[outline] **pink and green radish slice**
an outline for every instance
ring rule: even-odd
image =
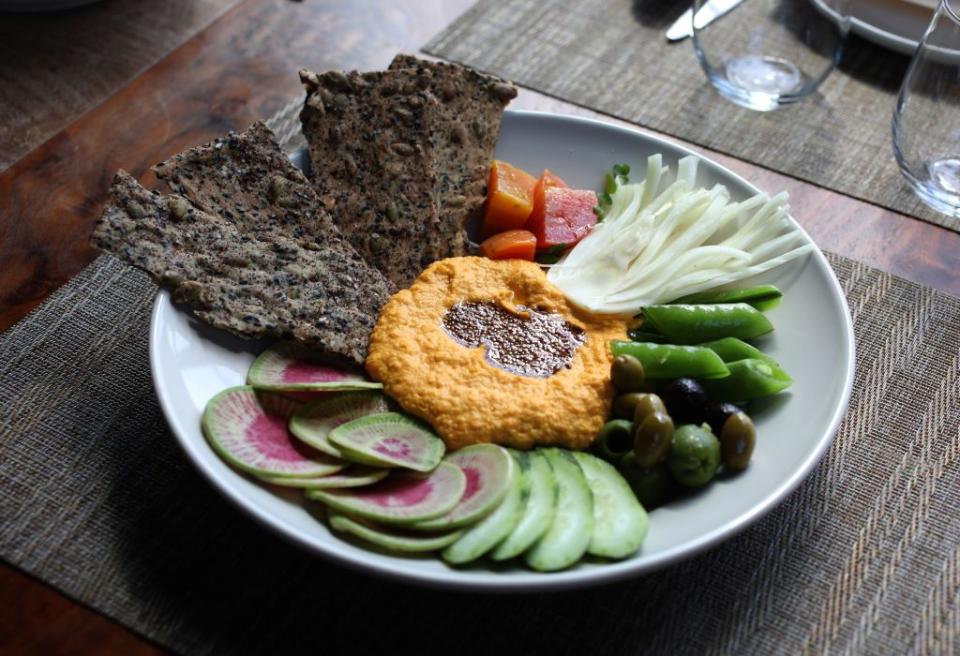
[[[292,416],[289,427],[292,434],[308,444],[335,457],[342,457],[341,450],[329,441],[329,433],[334,429],[348,422],[365,416],[383,413],[389,410],[384,394],[375,390],[353,392],[337,393],[304,405]]]
[[[417,530],[445,530],[474,524],[493,511],[502,501],[510,488],[517,473],[515,461],[505,449],[493,444],[477,444],[449,454],[444,460],[444,464],[451,464],[463,471],[467,481],[466,490],[459,503],[447,514],[436,519],[416,523],[411,527]]]
[[[342,458],[356,463],[386,467],[401,467],[422,472],[431,471],[440,463],[445,451],[445,445],[425,424],[400,413],[387,412],[358,418],[343,424],[330,431],[328,439],[340,452]]]
[[[429,473],[396,470],[383,480],[368,486],[346,490],[307,489],[306,494],[307,498],[320,501],[335,511],[387,524],[405,525],[443,515],[456,506],[467,487],[466,477],[459,468],[448,463],[441,462],[437,468]]]
[[[332,366],[322,361],[316,353],[289,342],[278,342],[261,353],[252,364],[247,375],[247,384],[261,390],[280,392],[337,391],[382,388],[382,384],[366,380],[361,373]]]
[[[256,391],[247,385],[225,389],[210,400],[204,410],[201,421],[203,432],[214,450],[227,462],[240,470],[257,475],[293,477],[321,477],[340,471],[346,463],[314,449],[294,438],[286,428],[290,418],[301,404],[276,395]]]
[[[371,525],[360,520],[354,519],[341,514],[331,513],[329,519],[331,527],[337,531],[351,534],[373,545],[389,551],[404,553],[419,553],[435,551],[446,547],[460,538],[462,531],[457,531],[436,535],[420,533],[401,532]]]
[[[517,466],[517,471],[502,502],[491,512],[474,524],[465,529],[462,536],[443,550],[441,556],[448,564],[459,565],[469,563],[489,552],[513,532],[524,515],[524,506],[530,495],[529,482],[522,474],[525,467],[529,467],[528,455],[523,452],[510,452]]]
[[[322,477],[300,478],[281,476],[258,476],[265,483],[284,487],[329,489],[359,487],[375,483],[388,476],[389,470],[372,468],[356,465],[351,465],[347,469]]]

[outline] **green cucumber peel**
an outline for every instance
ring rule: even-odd
[[[528,452],[511,452],[517,461],[519,473],[524,480],[523,485],[528,491],[523,514],[517,525],[509,535],[490,552],[490,557],[496,561],[503,561],[520,555],[544,535],[552,523],[556,508],[559,491],[558,485],[549,461],[541,449]]]
[[[613,559],[623,559],[637,552],[645,539],[648,529],[648,519],[646,511],[638,501],[628,483],[612,464],[584,452],[574,452],[573,455],[584,474],[593,496],[593,530],[587,551],[592,555]]]
[[[544,449],[545,456],[549,459],[557,480],[559,492],[556,511],[552,522],[545,534],[524,553],[526,563],[533,569],[539,571],[557,571],[572,566],[586,553],[593,531],[593,497],[581,468],[570,452],[559,448]]]

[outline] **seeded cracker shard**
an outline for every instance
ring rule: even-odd
[[[231,133],[210,143],[188,149],[153,167],[158,177],[166,182],[173,191],[186,197],[195,205],[209,213],[219,215],[235,225],[242,234],[253,235],[278,232],[290,238],[313,242],[319,246],[339,232],[307,179],[292,163],[274,139],[274,134],[259,120],[242,133]]]
[[[366,267],[351,248],[333,233],[318,250],[315,242],[293,238],[279,231],[244,232],[240,226],[220,216],[195,208],[186,198],[176,195],[165,196],[146,190],[124,171],[119,171],[114,179],[110,201],[95,228],[91,243],[150,273],[161,284],[171,289],[175,301],[189,305],[197,317],[215,327],[245,337],[287,337],[339,360],[362,363],[366,355],[370,333],[389,292],[384,281]]]
[[[343,73],[334,71],[321,74],[303,70],[299,74],[308,94],[300,116],[310,153],[314,186],[342,233],[368,263],[377,268],[398,287],[407,287],[423,269],[446,252],[445,235],[441,229],[435,197],[436,179],[433,148],[429,136],[439,106],[432,94],[418,86],[418,79],[406,72]]]
[[[430,133],[438,184],[439,216],[447,247],[441,256],[448,257],[465,254],[468,241],[464,225],[480,218],[487,191],[488,179],[504,108],[517,94],[516,88],[501,78],[482,74],[461,65],[423,60],[411,55],[396,55],[389,68],[397,72],[406,71],[416,76],[438,101],[439,107]]]

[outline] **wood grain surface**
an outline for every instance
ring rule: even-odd
[[[15,18],[17,30],[6,15],[0,17],[0,134],[0,163],[13,162],[0,178],[0,331],[20,318],[95,257],[87,241],[115,169],[124,168],[151,184],[147,167],[177,151],[269,115],[302,92],[296,74],[298,67],[371,69],[385,66],[397,51],[412,52],[469,6],[469,0],[365,0],[360,2],[265,0],[139,3],[124,26],[154,10],[145,5],[194,5],[190,20],[196,25],[227,11],[153,66],[146,47],[135,55],[136,62],[111,62],[117,72],[90,77],[72,100],[53,102],[29,76],[10,67],[11,57],[50,62],[57,45],[41,18]],[[794,214],[823,248],[960,296],[960,235],[729,157],[706,152],[767,191],[789,190]],[[0,611],[0,653],[156,653],[156,648],[8,567],[0,566],[0,609],[28,609],[12,615]],[[56,16],[60,46],[70,54],[33,73],[64,95],[71,92],[71,72],[104,63],[102,51],[90,46],[90,35],[108,29],[79,11]],[[522,92],[512,107],[598,117],[596,113],[532,92]],[[170,26],[182,17],[171,9],[155,38],[167,44],[177,41]],[[125,5],[119,0],[102,4],[102,8]],[[9,97],[16,89],[24,89],[20,98]]]
[[[105,0],[95,4],[68,11],[37,14],[0,14],[0,171],[40,144],[83,113],[99,104],[145,69],[165,56],[241,0],[165,0],[161,2],[144,2],[140,0]]]
[[[155,656],[166,652],[90,610],[70,601],[51,588],[8,566],[0,566],[0,641],[0,653],[9,655],[26,654],[45,656],[57,654],[122,654],[126,656]]]

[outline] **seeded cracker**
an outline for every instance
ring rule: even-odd
[[[445,235],[442,258],[466,254],[468,241],[464,226],[469,222],[479,220],[487,192],[488,179],[504,108],[518,94],[515,87],[498,77],[481,74],[469,68],[455,64],[429,61],[402,54],[395,57],[389,66],[392,71],[407,71],[426,81],[426,86],[438,101],[439,109],[431,126],[430,138],[433,148],[440,222]]]
[[[215,327],[245,337],[287,337],[336,358],[361,364],[365,358],[370,333],[390,292],[384,280],[367,267],[335,232],[329,233],[320,248],[315,242],[293,238],[277,231],[244,232],[236,223],[193,207],[187,199],[177,195],[163,196],[145,189],[123,170],[114,179],[110,201],[94,230],[92,244],[149,273],[161,284],[171,289],[175,301],[189,305],[197,317]]]
[[[300,116],[310,152],[314,186],[339,229],[367,262],[378,269],[398,287],[407,287],[421,270],[445,253],[445,235],[440,225],[435,197],[436,179],[433,148],[429,136],[438,103],[432,94],[419,87],[417,78],[404,72],[342,73],[337,71],[320,74],[304,70],[299,73],[308,95]]]
[[[307,179],[291,161],[276,142],[273,133],[259,120],[242,133],[231,133],[210,143],[188,149],[153,167],[158,177],[166,182],[173,191],[186,197],[195,205],[209,213],[218,215],[237,226],[241,234],[258,235],[277,232],[290,238],[309,240],[321,246],[337,230],[328,212],[322,205]]]

